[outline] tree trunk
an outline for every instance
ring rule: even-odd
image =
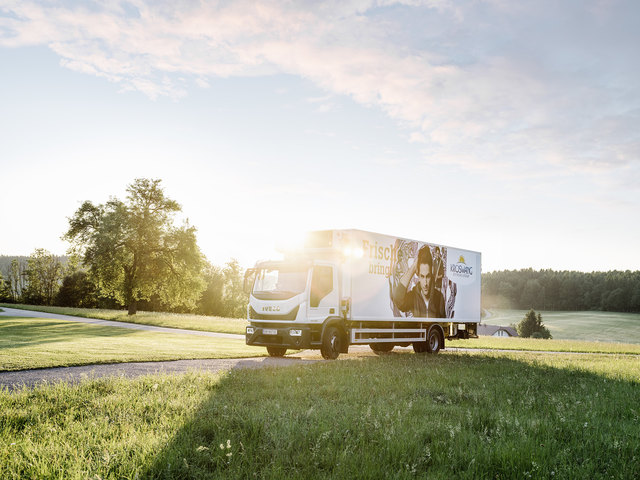
[[[137,302],[136,300],[132,300],[129,302],[128,309],[128,315],[135,315],[137,312]]]

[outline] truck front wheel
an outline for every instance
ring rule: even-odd
[[[287,349],[284,347],[267,346],[267,351],[270,356],[275,357],[283,357],[285,354]]]
[[[329,360],[337,359],[339,355],[342,348],[342,344],[343,340],[340,330],[336,327],[331,326],[327,328],[323,337],[322,342],[321,349],[321,354],[324,359]]]

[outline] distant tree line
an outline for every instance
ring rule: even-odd
[[[484,307],[524,309],[573,311],[590,310],[625,312],[640,312],[640,271],[616,271],[583,273],[585,272],[523,269],[519,270],[490,272],[482,274],[482,294]]]
[[[616,271],[591,273],[527,269],[515,271],[501,271],[482,274],[483,308],[501,308],[572,311],[589,310],[624,312],[640,312],[640,271]],[[0,302],[94,308],[125,308],[125,304],[101,292],[77,257],[57,256],[38,248],[30,257],[0,257]],[[223,266],[216,266],[205,260],[201,272],[203,283],[197,293],[197,298],[192,306],[173,305],[152,294],[149,298],[137,301],[140,310],[191,313],[241,318],[245,316],[248,298],[243,289],[243,270],[236,260],[232,259]]]
[[[92,281],[86,268],[82,267],[77,257],[56,256],[43,249],[37,249],[30,257],[15,257],[3,256],[4,263],[0,267],[0,302],[39,305],[90,308],[103,308],[122,309],[127,307],[111,297],[103,295]],[[138,301],[139,310],[198,314],[238,318],[245,317],[248,298],[243,289],[244,271],[236,260],[232,259],[223,266],[217,266],[205,261],[202,272],[203,286],[198,292],[198,298],[192,307],[178,306],[165,303],[156,295],[151,295],[149,299]]]

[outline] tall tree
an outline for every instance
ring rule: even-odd
[[[22,300],[23,294],[26,288],[26,266],[23,261],[14,258],[11,262],[9,270],[8,280],[11,298],[14,303],[16,303]]]
[[[65,307],[74,307],[91,308],[97,306],[97,297],[95,285],[89,280],[87,272],[82,270],[78,270],[72,273],[67,274],[64,278],[56,299],[57,305]]]
[[[198,311],[206,315],[211,315],[224,316],[225,313],[223,297],[225,284],[225,278],[223,271],[220,267],[208,264],[204,270],[205,274],[206,286],[199,301]]]
[[[96,205],[86,200],[69,220],[69,229],[63,238],[71,242],[71,252],[81,256],[92,280],[103,295],[110,296],[128,307],[128,314],[136,314],[138,300],[148,300],[155,294],[167,305],[194,307],[205,285],[202,274],[204,259],[196,241],[195,228],[186,223],[179,227],[174,226],[174,215],[182,209],[177,202],[166,197],[160,185],[161,180],[137,179],[127,188],[126,202],[113,197],[103,205]]]
[[[24,293],[25,299],[28,303],[37,304],[52,305],[54,299],[60,286],[62,278],[63,267],[58,257],[53,255],[45,249],[36,249],[32,255],[28,258],[27,263],[26,275],[27,279],[27,286]]]
[[[240,266],[236,259],[231,259],[226,265],[223,271],[225,282],[224,284],[223,299],[225,307],[225,316],[236,318],[241,318],[246,316],[246,308],[249,299],[243,288],[244,275],[244,271]]]
[[[1,271],[0,272],[0,301],[7,301],[11,299],[11,296],[8,282],[5,281]]]

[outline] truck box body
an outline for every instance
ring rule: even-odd
[[[481,255],[477,252],[358,230],[328,230],[310,233],[303,249],[285,256],[283,261],[257,263],[248,312],[247,344],[271,347],[270,352],[285,348],[322,348],[328,326],[333,325],[338,332],[341,351],[345,351],[349,344],[373,344],[406,345],[426,342],[430,330],[437,324],[443,346],[444,338],[476,336],[476,327],[480,320],[481,268]]]

